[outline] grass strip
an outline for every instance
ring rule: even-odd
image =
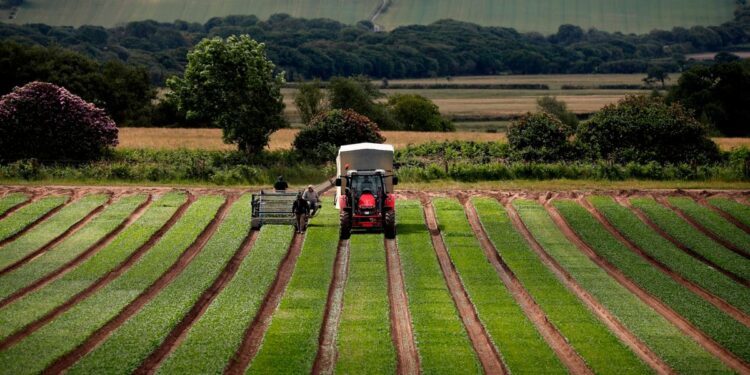
[[[638,372],[643,370],[643,366],[634,366],[631,353],[585,305],[559,281],[553,273],[542,262],[538,255],[533,252],[526,241],[515,229],[504,207],[495,200],[486,198],[472,200],[484,227],[500,254],[545,313],[547,317],[558,329],[595,372],[605,372],[612,371],[611,366],[618,362],[624,366],[625,371]],[[622,293],[630,296],[628,292],[607,277],[593,270],[589,273],[601,277],[596,286],[602,285],[615,299],[622,298]],[[572,250],[561,241],[558,249],[551,249],[540,240],[541,244],[557,259],[551,252],[561,253]],[[569,256],[569,263],[578,268],[582,264],[588,264],[588,259],[576,258],[574,253]],[[553,238],[557,240],[555,232],[545,233],[547,239]],[[576,274],[571,273],[575,276],[583,276],[580,272]]]
[[[0,215],[2,215],[12,208],[29,200],[29,195],[22,193],[11,193],[0,199]]]
[[[0,310],[0,337],[4,338],[48,313],[53,309],[88,287],[101,277],[105,275],[126,259],[134,251],[147,242],[150,237],[164,225],[186,199],[186,194],[173,192],[165,195],[155,201],[141,217],[122,232],[107,246],[73,270],[57,280],[11,304]]]
[[[339,327],[337,340],[338,356],[335,369],[337,374],[391,374],[396,372],[396,355],[390,332],[390,315],[388,295],[388,282],[386,264],[386,254],[384,250],[384,240],[382,234],[363,234],[352,236],[350,243],[350,253],[349,274],[344,294],[344,304]]]
[[[435,199],[433,202],[440,225],[443,238],[451,258],[480,319],[500,352],[506,365],[511,373],[537,373],[541,367],[550,373],[566,373],[566,369],[512,297],[487,259],[469,224],[462,205],[454,199]]]
[[[716,197],[718,198],[709,198],[707,201],[712,205],[728,213],[735,218],[744,224],[750,226],[750,206],[748,206],[728,198]]]
[[[132,317],[94,351],[90,353],[69,369],[68,374],[107,373],[132,373],[152,351],[158,347],[198,300],[201,295],[219,275],[250,232],[250,224],[251,208],[249,195],[244,195],[234,203],[226,217],[204,248],[172,283],[163,290],[139,312]],[[262,289],[274,273],[275,268],[284,253],[284,246],[266,246],[262,245],[252,253],[256,260],[247,258],[259,280],[243,280],[244,290]],[[290,228],[276,227],[278,233],[269,233],[265,229],[263,236],[277,239],[272,243],[283,244],[284,232],[291,232]],[[205,352],[205,341],[201,341],[204,346],[203,354],[213,358]],[[220,340],[215,330],[213,338]],[[192,356],[193,362],[199,357]],[[225,316],[226,320],[232,319]]]
[[[591,284],[588,288],[609,310],[613,312],[624,325],[647,345],[672,368],[679,373],[732,373],[719,360],[706,351],[690,338],[684,335],[666,319],[622,286],[616,285],[612,289],[603,287],[602,283]],[[598,254],[617,267],[637,283],[674,283],[672,279],[661,273],[636,254],[632,252],[614,237],[583,207],[572,201],[556,201],[554,205],[565,219],[581,238]]]
[[[249,253],[243,260],[241,265],[234,277],[212,303],[198,321],[192,326],[183,342],[165,361],[159,371],[161,373],[196,373],[207,374],[211,373],[220,374],[235,354],[244,336],[245,331],[256,315],[283,259],[293,234],[292,229],[288,226],[275,226],[267,225],[262,228],[258,238]],[[234,224],[242,227],[249,226],[249,214],[237,219],[248,223]],[[113,347],[112,356],[118,356],[117,347]],[[160,310],[156,309],[153,314],[159,314]]]
[[[40,372],[60,356],[72,350],[82,343],[95,331],[116,315],[162,275],[196,239],[214,217],[225,198],[221,196],[212,195],[200,197],[192,204],[180,221],[175,224],[156,245],[131,268],[118,278],[85,300],[70,309],[14,346],[0,353],[0,362],[10,365],[0,368],[0,373],[15,374],[30,374]]]
[[[332,277],[338,242],[338,211],[332,208],[327,202],[308,228],[301,253],[289,284],[263,340],[262,346],[246,372],[250,374],[298,374],[311,373],[318,349],[320,329],[323,323],[330,283]],[[160,372],[179,374],[191,369],[189,363],[191,358],[186,356],[182,361],[184,365],[165,364]],[[206,330],[206,335],[213,334],[210,330]],[[217,324],[225,324],[218,318]],[[196,346],[197,354],[201,346]]]
[[[70,261],[74,259],[121,224],[149,197],[146,193],[124,197],[106,208],[100,214],[84,227],[56,246],[22,267],[0,277],[0,299],[4,298],[44,276]]]
[[[0,252],[0,268],[4,268],[20,260],[34,251],[40,248],[60,235],[84,218],[95,209],[105,203],[110,197],[104,194],[89,194],[62,208],[61,210],[51,217],[38,225],[14,241],[6,245]]]
[[[4,219],[0,223],[0,241],[7,239],[23,230],[25,228],[39,219],[49,212],[65,203],[70,198],[67,196],[47,196],[20,209]]]
[[[669,203],[678,208],[691,218],[699,223],[707,229],[725,240],[746,251],[750,250],[750,235],[723,218],[719,214],[708,208],[699,204],[692,199],[687,197],[668,197]],[[748,266],[746,272],[750,274],[750,261],[744,260]]]
[[[422,373],[431,374],[482,373],[482,369],[445,283],[429,234],[426,230],[421,204],[418,200],[398,200],[398,244],[416,344],[419,352]]]
[[[666,240],[645,242],[643,238],[628,236],[634,242],[665,264],[685,277],[715,294],[746,313],[750,313],[750,290],[717,271],[711,268],[677,248]],[[670,235],[693,250],[722,267],[746,279],[750,278],[750,261],[745,259],[723,247],[695,229],[671,210],[663,206],[654,200],[645,198],[631,199],[632,205],[641,210],[662,229]],[[634,224],[625,224],[630,227]]]
[[[653,199],[649,198],[632,198],[630,201],[634,206],[642,211],[661,228],[671,236],[692,250],[726,270],[746,279],[750,279],[750,261],[715,242],[710,238],[697,230],[689,223],[681,218],[673,211],[668,208],[663,206]]]

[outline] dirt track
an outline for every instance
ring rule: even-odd
[[[395,240],[385,239],[386,259],[388,274],[388,287],[390,307],[391,332],[398,359],[397,373],[401,375],[420,373],[419,355],[415,344],[413,331],[411,323],[411,319],[405,287],[398,247]]]
[[[319,349],[313,367],[312,373],[316,375],[321,374],[332,374],[334,370],[337,357],[336,339],[340,318],[343,308],[343,299],[346,282],[348,277],[350,253],[349,240],[341,240],[338,245],[336,258],[334,266],[333,277],[330,284],[325,313],[319,339]]]

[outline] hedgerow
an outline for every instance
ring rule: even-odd
[[[678,328],[623,287],[618,285],[610,291],[587,282],[582,283],[632,332],[672,368],[679,373],[732,373],[719,360],[681,332]],[[672,284],[668,276],[661,274],[643,259],[628,249],[608,232],[602,225],[581,206],[571,201],[555,201],[554,205],[579,236],[598,254],[617,267],[637,283]]]
[[[179,257],[198,236],[214,217],[219,207],[226,199],[222,196],[202,196],[192,204],[180,221],[173,226],[157,244],[126,272],[85,300],[77,304],[45,326],[37,330],[20,342],[0,354],[0,362],[7,364],[0,371],[11,374],[30,374],[40,372],[60,356],[74,349],[88,338],[91,334],[116,315],[162,275]]]
[[[470,227],[462,207],[457,201],[449,199],[437,199],[433,201],[441,228],[443,238],[451,258],[480,319],[497,347],[505,363],[511,372],[532,373],[540,368],[553,373],[565,373],[565,369],[551,349],[516,303],[485,256]]]
[[[741,222],[746,225],[750,225],[750,207],[741,203],[735,201],[727,198],[709,198],[708,201],[710,204],[728,213],[732,216],[737,219]]]
[[[4,213],[13,208],[29,200],[29,195],[22,193],[11,193],[0,199],[0,215],[4,214]]]
[[[710,209],[700,205],[692,199],[685,197],[668,197],[670,203],[698,222],[707,229],[742,249],[750,252],[750,236],[746,232],[727,221],[718,214]],[[750,274],[750,265],[747,272]]]
[[[68,201],[69,197],[65,196],[47,196],[20,209],[4,219],[0,223],[0,240],[4,240],[18,233],[29,225],[36,221],[53,209],[58,207]]]

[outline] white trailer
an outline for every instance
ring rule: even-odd
[[[365,143],[359,143],[341,146],[336,160],[337,164],[337,177],[346,176],[347,172],[352,171],[366,171],[382,170],[387,177],[385,179],[386,191],[393,193],[393,172],[394,146],[387,144]],[[341,185],[337,187],[335,203],[336,207],[340,209],[339,197],[346,188],[346,179],[341,179]]]

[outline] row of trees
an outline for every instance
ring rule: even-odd
[[[211,19],[203,24],[185,22],[161,23],[150,21],[133,22],[109,29],[94,26],[70,27],[56,27],[40,24],[23,25],[0,24],[0,39],[17,41],[27,44],[58,45],[81,52],[100,61],[117,60],[147,67],[152,82],[162,84],[168,76],[182,73],[187,63],[187,51],[205,38],[247,34],[253,38],[268,45],[268,55],[291,81],[318,78],[326,80],[335,76],[365,75],[378,78],[420,77],[497,74],[507,72],[523,74],[556,73],[623,73],[644,72],[654,64],[664,65],[670,71],[682,70],[686,64],[685,55],[694,52],[723,50],[750,43],[750,8],[739,5],[734,20],[718,26],[677,27],[671,30],[657,30],[641,35],[603,32],[595,29],[585,30],[573,25],[562,25],[557,33],[547,36],[536,33],[521,33],[513,29],[500,27],[486,27],[446,19],[426,26],[404,26],[389,32],[374,32],[372,23],[366,22],[349,25],[326,19],[302,19],[283,14],[274,15],[264,22],[253,16],[231,16]]]

